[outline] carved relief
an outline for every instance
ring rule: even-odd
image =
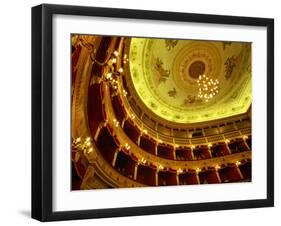
[[[179,40],[166,39],[165,42],[166,49],[169,51],[171,50],[177,45],[178,41]]]
[[[150,102],[150,104],[151,108],[156,109],[157,109],[157,105],[153,102]]]
[[[175,115],[173,116],[175,119],[179,119],[184,118],[179,115]]]
[[[158,80],[160,84],[161,82],[165,83],[167,79],[168,79],[170,74],[170,70],[168,70],[164,69],[163,65],[163,61],[158,58],[156,58],[156,62],[155,63],[154,68],[158,73],[159,78]]]
[[[228,57],[224,64],[225,66],[225,78],[228,80],[231,76],[233,72],[235,65],[236,67],[237,61],[237,57],[235,56],[230,56],[232,57]]]
[[[130,55],[131,60],[134,61],[136,60],[137,52],[137,47],[135,44],[132,48]]]
[[[189,106],[191,104],[198,103],[202,103],[202,99],[201,99],[194,95],[188,95],[186,99],[184,99],[182,106]]]
[[[234,92],[231,96],[232,100],[233,99],[237,98],[238,94],[237,90],[236,92]]]
[[[229,45],[229,46],[233,43],[229,41],[224,41],[223,43],[222,41],[223,49],[224,51],[228,45]]]
[[[175,98],[177,93],[176,89],[174,87],[173,89],[168,91],[168,95],[171,97]]]

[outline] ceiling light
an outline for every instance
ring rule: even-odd
[[[128,93],[127,92],[124,88],[123,91],[123,95],[126,96],[127,96]]]
[[[115,58],[114,59],[113,57],[112,62],[114,65],[117,61],[117,59]]]
[[[112,53],[117,57],[118,55],[118,51],[116,50]]]
[[[177,171],[178,174],[182,173],[183,171],[180,167]]]
[[[89,142],[87,142],[86,145],[89,146],[92,144]]]
[[[143,158],[141,158],[140,162],[144,164],[146,163],[146,160]]]
[[[164,169],[165,168],[161,165],[159,165],[158,168],[160,170]]]
[[[117,127],[119,126],[119,121],[118,121],[115,119],[113,119],[114,126]]]
[[[236,161],[236,165],[238,166],[242,163],[240,161]]]
[[[89,153],[93,152],[93,148],[90,148],[87,153],[89,154]]]
[[[206,102],[207,102],[211,99],[216,95],[218,94],[219,90],[219,82],[216,78],[216,80],[214,80],[206,75],[200,75],[197,81],[198,87],[198,97]]]
[[[215,168],[217,170],[221,168],[219,165],[216,165]]]
[[[131,148],[129,144],[127,143],[125,143],[125,147],[127,151],[128,150]]]

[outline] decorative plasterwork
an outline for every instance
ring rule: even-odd
[[[219,42],[212,41],[176,40],[137,38],[132,38],[128,43],[130,46],[128,54],[130,63],[128,65],[130,73],[127,83],[134,83],[129,87],[134,87],[135,91],[143,102],[153,113],[166,120],[179,123],[194,123],[219,119],[245,113],[248,109],[252,101],[251,88],[251,45],[247,43]],[[210,78],[219,80],[220,84],[220,91],[212,100],[207,103],[198,97],[198,90],[197,79],[201,73],[207,74]]]

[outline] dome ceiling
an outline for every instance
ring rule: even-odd
[[[127,42],[129,59],[129,69],[131,77],[127,79],[136,92],[138,96],[146,106],[149,109],[158,116],[166,120],[179,123],[194,123],[219,119],[244,113],[248,110],[252,100],[251,91],[251,45],[247,43],[183,40],[154,39],[142,38],[132,38]],[[204,98],[204,93],[200,95],[199,91],[201,83],[202,75],[204,75],[208,78],[207,83],[211,81],[209,89],[215,91],[210,95],[210,99]]]

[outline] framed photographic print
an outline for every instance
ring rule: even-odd
[[[151,11],[42,4],[32,8],[32,217],[41,221],[46,221],[125,216],[264,207],[274,206],[274,19]]]

